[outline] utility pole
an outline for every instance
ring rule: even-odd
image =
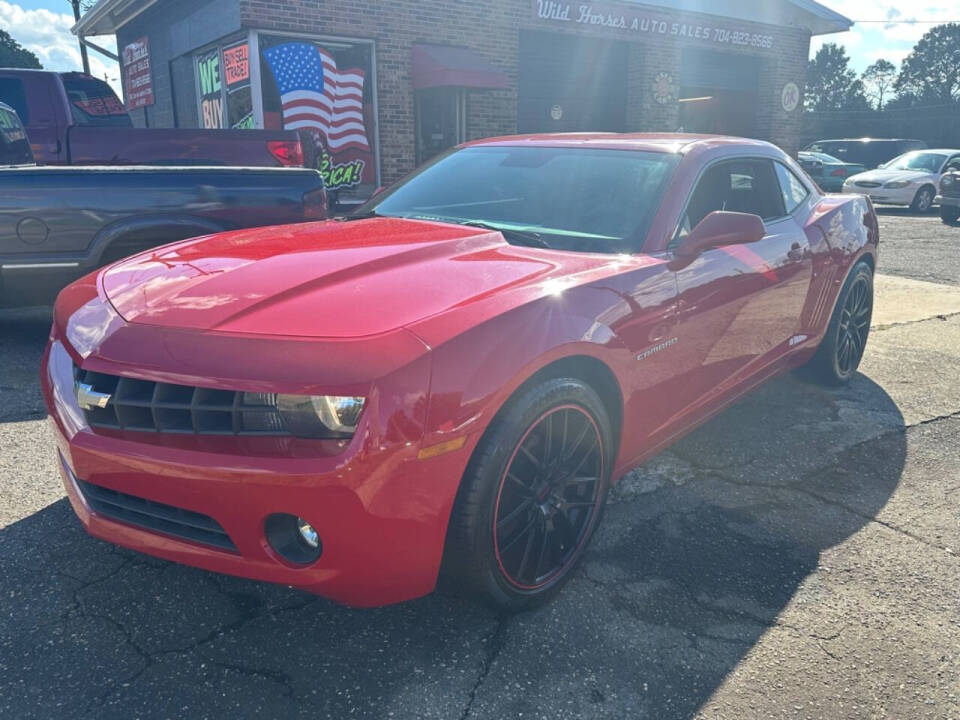
[[[82,61],[83,72],[90,75],[90,69],[87,51],[87,48],[83,41],[82,37],[77,39],[79,40],[79,45]],[[80,0],[71,0],[75,20],[79,21],[81,16],[80,9]]]

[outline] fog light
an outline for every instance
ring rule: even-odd
[[[297,523],[300,534],[304,541],[312,548],[318,548],[320,543],[318,534],[312,526],[301,518],[297,518]]]
[[[291,514],[280,513],[271,515],[266,519],[264,529],[267,542],[274,551],[285,560],[295,565],[310,565],[319,559],[322,553],[322,542],[317,531],[308,523],[299,517]]]

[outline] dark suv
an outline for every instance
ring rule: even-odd
[[[940,216],[945,224],[956,224],[960,218],[960,159],[955,159],[948,164],[941,179],[939,193],[935,201],[940,207]]]
[[[894,158],[911,151],[925,149],[929,146],[921,140],[899,139],[882,139],[862,138],[860,139],[838,139],[817,141],[804,148],[805,151],[822,153],[836,157],[846,163],[862,164],[867,170],[874,169]]]

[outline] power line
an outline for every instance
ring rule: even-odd
[[[946,19],[942,20],[853,20],[852,22],[859,24],[939,24],[960,23],[960,19],[955,20]]]

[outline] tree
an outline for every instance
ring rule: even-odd
[[[883,110],[885,103],[894,87],[897,77],[897,70],[894,64],[884,59],[879,59],[866,68],[861,78],[866,88],[868,97],[874,101],[878,111]]]
[[[809,62],[806,95],[806,107],[810,110],[826,111],[835,110],[863,110],[869,108],[863,83],[857,76],[854,70],[850,68],[850,60],[844,48],[834,43],[826,43],[819,50],[813,60]]]
[[[960,23],[949,23],[932,28],[924,35],[904,61],[895,85],[898,93],[907,93],[939,103],[948,103],[960,101]]]
[[[23,47],[5,31],[0,28],[0,67],[10,67],[39,69],[43,67],[35,54]]]

